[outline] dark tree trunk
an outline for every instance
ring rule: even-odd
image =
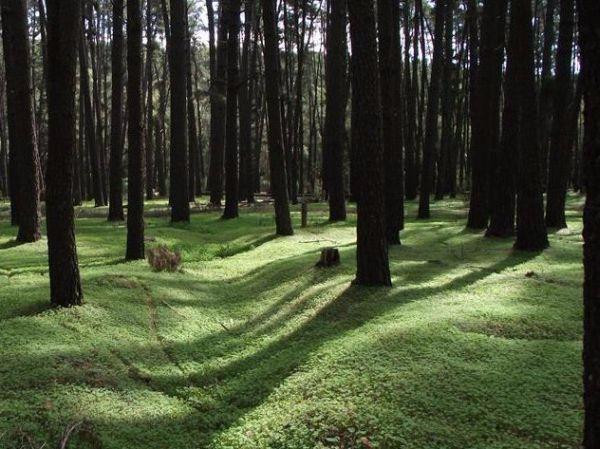
[[[346,219],[346,214],[344,180],[344,152],[346,141],[345,122],[347,103],[347,39],[346,35],[347,15],[347,0],[331,0],[329,18],[327,25],[326,54],[325,59],[326,93],[326,105],[323,144],[323,188],[327,191],[329,204],[329,220],[334,221],[342,221]]]
[[[281,120],[281,114],[279,102],[279,43],[277,27],[276,0],[261,0],[263,20],[264,38],[264,53],[266,96],[268,119],[268,133],[269,159],[271,183],[271,190],[275,205],[277,235],[292,235],[293,233],[288,200],[283,143],[283,134]]]
[[[455,82],[456,78],[453,59],[454,55],[454,49],[453,45],[454,31],[453,27],[454,21],[454,14],[455,0],[447,0],[445,24],[444,53],[444,61],[442,78],[441,105],[442,132],[441,136],[440,149],[438,156],[438,164],[435,199],[440,201],[446,195],[450,176],[448,171],[452,168],[450,162],[454,143],[455,94]]]
[[[254,14],[254,0],[246,0],[245,4],[244,37],[241,65],[241,77],[239,91],[240,154],[240,196],[242,200],[247,200],[249,204],[254,201],[252,182],[252,116],[250,96],[250,87],[251,83],[250,76],[250,55],[252,40],[252,33],[255,21]]]
[[[502,117],[502,134],[500,144],[495,148],[491,149],[492,164],[490,166],[492,180],[490,184],[490,224],[485,234],[489,237],[508,237],[514,235],[515,225],[515,207],[517,158],[521,131],[520,126],[521,104],[520,91],[521,87],[517,69],[520,42],[518,34],[511,28],[507,50],[507,66],[504,90],[504,107]]]
[[[559,36],[554,97],[554,111],[552,127],[547,195],[546,226],[554,228],[563,228],[567,226],[565,214],[565,204],[571,166],[572,154],[572,146],[571,133],[567,131],[570,127],[569,107],[573,99],[573,93],[571,69],[574,23],[574,0],[560,0],[560,13]]]
[[[123,170],[122,166],[123,162],[122,128],[123,112],[123,52],[124,48],[123,29],[123,0],[113,0],[112,4],[113,10],[113,35],[111,45],[112,50],[111,55],[112,69],[111,124],[110,183],[110,191],[108,221],[119,221],[124,220],[123,203],[122,197],[123,183],[122,176]]]
[[[227,47],[227,91],[226,108],[227,112],[226,123],[225,167],[226,181],[226,193],[225,206],[223,214],[224,219],[238,218],[238,197],[239,193],[238,160],[238,125],[237,114],[238,110],[239,56],[240,7],[240,0],[229,0],[227,13],[229,17],[228,23],[229,27]]]
[[[83,26],[85,20],[82,15],[82,26],[80,34],[79,53],[80,70],[82,93],[84,105],[85,134],[92,176],[92,183],[95,205],[97,207],[106,206],[104,194],[100,161],[100,157],[94,120],[94,111],[92,103],[89,74],[89,64],[84,33]]]
[[[199,151],[198,136],[196,120],[196,113],[194,97],[194,87],[192,73],[192,44],[191,33],[188,22],[187,28],[186,51],[186,83],[188,118],[188,134],[189,156],[188,189],[189,201],[194,203],[197,189],[197,184],[201,184],[201,180],[198,175],[199,157]]]
[[[404,67],[404,92],[406,108],[406,133],[404,137],[405,149],[405,197],[409,200],[413,200],[417,198],[418,180],[418,174],[416,168],[416,153],[417,97],[418,87],[416,71],[417,61],[416,50],[418,50],[418,41],[416,27],[412,42],[415,53],[413,64],[411,66],[410,49],[411,40],[410,29],[411,20],[410,17],[410,3],[405,1],[404,8],[404,54],[405,58]]]
[[[353,124],[359,128],[355,130],[358,166],[360,167],[360,189],[357,208],[357,271],[354,283],[361,285],[374,285],[391,286],[391,280],[389,266],[385,222],[384,195],[384,152],[382,140],[382,116],[381,95],[377,57],[376,21],[373,1],[368,0],[351,0],[349,6],[350,33],[352,46],[353,70],[352,76],[353,96],[355,97],[356,119]]]
[[[583,378],[585,415],[583,445],[584,449],[596,449],[600,447],[600,40],[600,3],[595,0],[577,0],[580,43],[582,62],[584,96],[585,132],[583,154],[584,180],[587,194],[584,212],[584,268],[585,272],[583,293],[584,297]]]
[[[141,0],[127,0],[127,96],[128,118],[128,199],[126,260],[133,260],[145,258],[144,243],[144,221],[143,217],[144,203],[144,159],[143,136],[142,95],[142,23]]]
[[[170,1],[170,31],[169,60],[171,103],[171,162],[170,194],[172,203],[171,208],[171,222],[182,222],[189,221],[190,215],[188,187],[188,151],[187,132],[186,65],[187,34],[186,29],[186,3],[182,1]]]
[[[167,96],[167,89],[168,65],[167,63],[168,57],[165,57],[163,63],[162,78],[159,82],[159,108],[155,134],[156,142],[155,146],[156,154],[155,158],[159,196],[166,197],[168,192],[167,185],[167,178],[166,174],[167,170],[166,156],[167,152],[167,142],[166,113],[167,105],[168,101]]]
[[[481,30],[480,63],[477,70],[477,78],[473,91],[471,105],[471,191],[470,204],[467,227],[471,229],[487,229],[490,214],[489,199],[491,164],[491,154],[497,149],[499,130],[499,114],[503,58],[504,54],[504,34],[506,15],[507,0],[488,0],[484,6]]]
[[[16,162],[11,168],[11,177],[18,172],[11,192],[13,200],[17,198],[18,227],[17,241],[24,243],[40,240],[40,223],[39,200],[40,195],[39,162],[34,135],[34,121],[31,91],[31,67],[27,17],[27,2],[23,0],[7,0],[1,2],[2,31],[7,87],[7,98],[8,114],[12,117],[9,121],[10,151],[15,156]]]
[[[47,0],[48,28],[48,67],[47,71],[48,119],[48,149],[46,191],[46,211],[51,299],[52,304],[67,307],[81,304],[83,299],[78,264],[74,228],[74,210],[72,202],[73,166],[73,155],[76,145],[75,119],[76,111],[75,102],[76,82],[77,48],[80,39],[80,1]]]
[[[529,0],[512,0],[511,15],[511,31],[518,34],[519,47],[515,61],[516,76],[520,87],[519,95],[520,99],[519,136],[519,157],[517,175],[517,238],[515,244],[516,249],[531,251],[538,251],[548,247],[548,239],[544,216],[544,212],[541,165],[541,154],[539,150],[537,127],[537,111],[535,83],[533,41],[531,4]]]
[[[211,115],[210,152],[210,159],[208,187],[210,191],[210,203],[216,206],[220,206],[223,194],[223,165],[225,146],[226,118],[226,101],[227,79],[227,44],[228,16],[223,6],[226,2],[221,4],[218,26],[218,30],[215,69],[214,77],[211,75],[210,100]]]
[[[423,147],[423,156],[418,218],[425,219],[430,217],[430,195],[433,185],[433,174],[437,143],[438,143],[438,116],[440,97],[441,79],[443,64],[443,45],[445,10],[447,0],[436,0],[435,6],[434,45],[431,73],[431,78],[429,86],[425,136]]]
[[[145,150],[145,156],[146,162],[145,166],[146,190],[146,197],[149,201],[154,198],[155,182],[155,178],[154,155],[155,157],[153,136],[154,128],[154,90],[153,67],[155,40],[154,42],[155,18],[152,6],[154,0],[146,0],[146,65],[145,69],[146,73],[146,84],[147,88],[146,109]]]
[[[401,116],[402,102],[402,58],[400,44],[400,7],[398,1],[378,0],[377,6],[379,43],[379,67],[381,90],[383,137],[384,193],[386,235],[388,245],[400,244],[399,232],[403,228],[404,206],[404,194],[402,132],[403,121]]]
[[[543,30],[542,66],[541,71],[541,85],[539,95],[539,132],[542,157],[542,166],[544,187],[546,186],[547,176],[549,150],[553,108],[552,104],[553,98],[553,75],[552,71],[553,63],[553,49],[556,41],[555,24],[555,13],[557,0],[547,0],[546,5],[545,18]]]

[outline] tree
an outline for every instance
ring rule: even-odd
[[[485,229],[488,225],[490,209],[489,200],[491,161],[491,153],[496,150],[498,144],[499,128],[499,115],[502,73],[502,65],[504,58],[504,34],[507,0],[487,0],[484,5],[482,16],[480,56],[480,61],[476,74],[476,82],[473,88],[471,107],[471,145],[470,152],[472,168],[471,173],[471,188],[470,203],[467,227],[471,229]]]
[[[281,111],[279,103],[279,43],[277,27],[276,0],[261,0],[263,21],[264,41],[264,56],[267,112],[268,116],[268,137],[271,189],[275,205],[277,235],[293,235],[293,230],[290,215],[286,181],[287,177],[286,173],[283,144],[283,135],[281,119]]]
[[[217,33],[216,60],[214,64],[214,76],[211,75],[211,85],[210,89],[211,101],[211,111],[210,158],[208,188],[210,192],[210,203],[215,206],[221,206],[223,190],[223,163],[225,143],[226,121],[227,60],[227,46],[228,16],[225,11],[224,7],[228,0],[221,2]],[[212,5],[209,9],[209,18],[212,14]]]
[[[440,87],[443,64],[443,49],[444,23],[446,3],[447,0],[436,0],[435,7],[434,40],[433,44],[434,46],[430,81],[429,86],[425,136],[423,147],[423,156],[419,204],[418,218],[425,219],[430,217],[430,196],[433,185],[433,174],[436,149],[438,138],[438,116],[440,97]]]
[[[123,97],[123,74],[124,70],[123,63],[123,0],[113,0],[112,4],[113,10],[113,35],[111,45],[112,78],[111,95],[111,135],[109,183],[109,204],[108,221],[124,221],[122,194],[123,185],[122,174],[123,153],[122,128],[123,113],[122,109]]]
[[[96,207],[106,206],[104,194],[100,156],[96,131],[96,126],[94,120],[94,110],[92,105],[92,101],[89,76],[89,63],[84,28],[85,17],[82,15],[82,23],[80,35],[79,50],[80,73],[81,81],[80,83],[82,90],[81,94],[83,99],[85,127],[85,137],[92,174],[92,182],[94,202]]]
[[[226,187],[226,201],[223,216],[224,220],[238,217],[239,182],[238,147],[238,123],[237,116],[238,108],[239,60],[240,4],[240,0],[228,0],[228,11],[229,17],[228,23],[229,27],[227,47],[227,70],[226,129],[225,161]]]
[[[171,88],[171,175],[170,183],[171,187],[171,222],[182,222],[189,221],[190,215],[188,187],[188,169],[187,165],[188,153],[187,130],[186,65],[186,42],[187,38],[186,23],[186,3],[182,1],[170,1],[170,24],[169,65]]]
[[[328,192],[329,210],[329,221],[342,221],[346,219],[345,193],[343,171],[344,150],[346,142],[345,124],[347,101],[347,38],[346,34],[347,14],[347,0],[331,0],[327,26],[325,65],[326,89],[326,102],[323,144],[323,188]]]
[[[585,130],[583,156],[584,178],[587,193],[583,217],[584,257],[584,285],[583,292],[584,300],[583,375],[585,416],[584,421],[583,448],[588,449],[597,449],[600,445],[600,269],[600,110],[600,3],[595,0],[577,0],[579,27],[585,110]]]
[[[154,197],[155,182],[154,169],[154,155],[155,157],[153,136],[154,128],[154,90],[153,69],[155,41],[154,37],[155,31],[155,18],[152,6],[154,0],[146,0],[146,65],[145,70],[147,95],[146,102],[146,118],[145,141],[145,160],[146,198],[150,200]]]
[[[80,0],[65,1],[61,0],[47,0],[48,36],[47,61],[48,129],[48,150],[46,188],[46,211],[51,299],[52,304],[67,307],[81,304],[83,299],[77,256],[74,227],[74,210],[72,202],[73,166],[73,156],[76,144],[75,121],[76,110],[75,105],[77,48],[80,37]]]
[[[353,0],[348,3],[353,64],[352,79],[352,90],[354,98],[353,108],[356,143],[358,165],[360,169],[359,192],[357,204],[357,271],[354,283],[361,285],[372,285],[391,286],[391,280],[389,267],[387,242],[385,228],[383,147],[382,140],[382,118],[381,95],[377,54],[376,20],[373,1],[368,0]]]
[[[128,199],[126,260],[142,259],[145,257],[144,244],[144,222],[143,218],[144,200],[144,158],[142,112],[142,23],[141,0],[127,0],[127,73],[128,143]]]
[[[541,154],[539,148],[537,130],[537,111],[535,83],[531,3],[527,0],[512,0],[511,7],[511,32],[518,34],[515,40],[519,45],[515,60],[516,75],[520,89],[518,93],[520,98],[519,137],[519,152],[517,176],[517,238],[515,244],[516,249],[531,251],[538,251],[548,247],[548,238],[544,218],[544,211],[541,166]]]
[[[388,244],[400,244],[399,232],[403,228],[404,210],[403,144],[402,139],[402,128],[404,124],[401,116],[402,104],[402,58],[400,44],[400,6],[398,0],[379,0],[377,4],[379,43],[379,69],[380,75],[383,127],[384,173],[384,193],[386,236]]]
[[[15,178],[11,190],[11,200],[15,203],[18,227],[17,242],[35,242],[41,238],[39,204],[40,187],[39,176],[40,171],[38,155],[34,137],[31,85],[31,66],[27,16],[27,2],[23,0],[10,0],[1,2],[2,32],[6,72],[9,133],[11,160],[14,159],[10,176]]]
[[[574,0],[560,0],[560,13],[559,36],[554,95],[554,110],[552,126],[547,194],[546,225],[553,228],[566,228],[565,206],[568,183],[570,174],[572,155],[572,144],[571,135],[567,130],[570,126],[569,106],[573,99],[573,83],[571,72],[574,20]]]

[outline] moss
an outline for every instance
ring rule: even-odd
[[[14,229],[0,216],[0,448],[55,446],[68,425],[81,422],[68,447],[113,449],[134,448],[383,448],[579,448],[581,421],[581,248],[580,199],[571,197],[567,214],[572,232],[551,236],[551,249],[539,254],[513,252],[511,240],[485,239],[481,234],[464,231],[465,211],[462,200],[434,203],[431,220],[414,221],[416,204],[409,204],[402,246],[390,249],[390,262],[394,285],[390,290],[350,286],[355,270],[355,218],[352,206],[348,223],[328,224],[325,204],[310,204],[308,229],[298,227],[293,237],[275,238],[272,210],[264,207],[244,209],[239,220],[220,221],[218,211],[193,214],[191,224],[172,226],[160,213],[165,201],[150,202],[146,233],[150,245],[164,245],[182,252],[183,270],[177,273],[154,273],[144,261],[124,263],[125,226],[106,222],[89,204],[79,209],[77,236],[86,305],[68,310],[49,309],[46,242],[14,246]],[[315,268],[321,248],[331,246],[340,249],[341,265],[325,270]],[[299,225],[299,210],[293,209],[294,222]]]

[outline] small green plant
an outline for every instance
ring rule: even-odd
[[[171,250],[165,245],[163,245],[150,249],[147,252],[147,261],[154,271],[161,272],[163,271],[174,272],[178,271],[181,265],[182,259],[180,252]]]

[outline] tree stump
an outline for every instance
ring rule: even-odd
[[[325,248],[321,251],[321,256],[319,261],[317,262],[316,266],[322,268],[330,267],[335,266],[340,264],[340,256],[338,248],[329,247]]]

